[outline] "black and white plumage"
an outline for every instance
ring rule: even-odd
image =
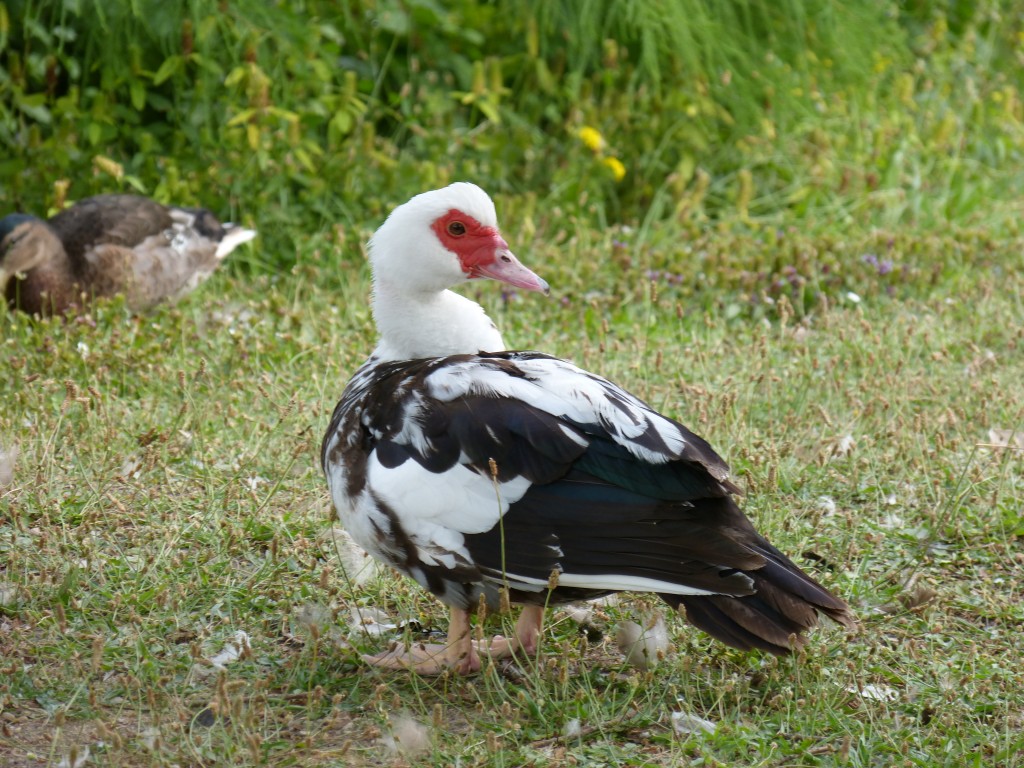
[[[845,604],[820,586],[755,531],[734,500],[738,490],[728,479],[728,467],[707,442],[611,382],[560,359],[536,352],[505,351],[500,336],[479,306],[445,288],[475,277],[492,277],[526,289],[547,291],[546,284],[518,263],[499,236],[492,201],[474,185],[458,184],[416,197],[397,209],[371,240],[375,316],[382,336],[379,346],[348,384],[323,441],[322,464],[343,526],[370,554],[408,575],[452,607],[452,621],[446,646],[397,649],[368,660],[381,665],[435,672],[448,666],[465,673],[479,668],[478,650],[469,639],[468,615],[482,597],[493,610],[500,606],[502,587],[525,608],[513,640],[490,644],[489,652],[536,648],[544,606],[626,590],[655,592],[704,630],[733,646],[787,654],[821,612],[848,626],[854,621]]]
[[[137,195],[102,195],[82,200],[45,221],[26,214],[11,214],[0,220],[0,285],[9,306],[36,315],[60,314],[86,300],[123,294],[132,311],[144,311],[161,302],[177,300],[203,282],[233,249],[256,236],[255,231],[219,222],[209,210],[165,205]]]

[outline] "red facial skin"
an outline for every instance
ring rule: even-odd
[[[496,228],[482,226],[480,222],[456,209],[452,209],[432,223],[432,228],[444,246],[458,256],[464,272],[471,278],[482,277],[478,269],[482,265],[493,262],[499,250],[508,250],[508,244],[500,235]],[[464,228],[464,233],[460,235],[450,231],[450,227],[457,226],[460,222]]]
[[[495,227],[483,226],[478,220],[456,209],[451,209],[432,223],[431,227],[444,247],[457,256],[464,274],[470,279],[490,278],[527,290],[549,293],[549,288],[546,282],[521,264],[509,249],[508,245]]]

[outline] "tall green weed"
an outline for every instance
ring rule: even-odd
[[[290,263],[304,233],[373,222],[394,202],[427,187],[464,177],[521,200],[524,215],[550,210],[577,212],[597,223],[655,221],[665,217],[758,224],[798,220],[814,226],[920,227],[978,222],[1012,230],[1019,215],[1024,135],[1018,43],[1022,22],[1009,3],[990,1],[948,10],[945,3],[834,3],[827,0],[630,2],[370,0],[339,4],[325,0],[189,0],[184,3],[3,0],[0,11],[0,205],[42,212],[88,194],[123,189],[212,206],[224,215],[257,220],[264,233],[263,259],[280,266]]]

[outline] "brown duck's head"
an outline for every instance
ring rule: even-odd
[[[29,228],[24,225],[40,220],[28,214],[14,213],[0,219],[0,258],[19,240],[26,235]]]
[[[34,269],[45,263],[61,264],[62,259],[67,260],[62,242],[45,222],[33,216],[22,214],[11,214],[0,219],[0,294],[10,295],[14,288],[7,285],[15,276],[23,278]]]
[[[42,222],[35,217],[26,214],[14,213],[0,219],[0,289],[5,284],[8,278],[18,272],[24,271],[32,260],[29,254],[36,249],[29,245],[33,239],[32,234],[35,224]]]

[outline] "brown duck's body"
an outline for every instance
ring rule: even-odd
[[[253,238],[256,232],[220,223],[209,210],[162,205],[144,197],[132,195],[103,195],[82,200],[46,221],[17,213],[0,220],[0,285],[9,306],[35,315],[62,313],[84,301],[123,294],[129,307],[135,311],[144,311],[161,302],[176,300],[203,282],[236,246]]]

